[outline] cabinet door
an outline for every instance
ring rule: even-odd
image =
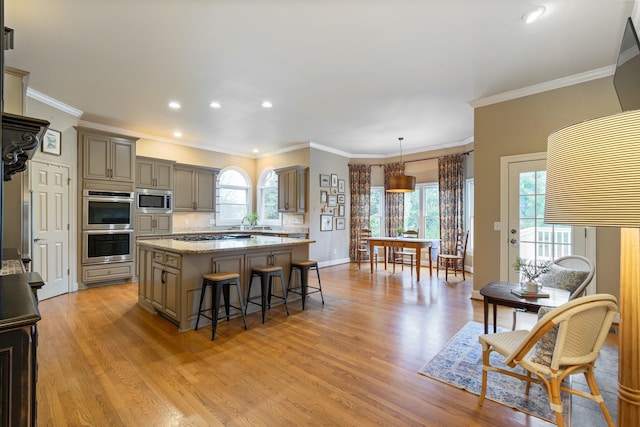
[[[290,171],[284,171],[279,173],[278,174],[278,212],[288,212],[292,210],[291,202],[295,201],[295,195],[292,195],[291,188],[295,188],[295,184],[291,182],[296,176]]]
[[[296,183],[295,195],[297,204],[296,209],[297,213],[302,213],[306,212],[306,190],[307,186],[306,179],[306,169],[299,169],[296,173],[297,176]]]
[[[257,252],[255,253],[248,253],[245,258],[246,266],[247,277],[245,280],[246,284],[245,285],[246,288],[243,296],[247,297],[247,293],[249,284],[248,280],[249,280],[252,268],[254,267],[271,265],[271,252]],[[253,298],[261,296],[261,291],[260,282],[257,277],[253,279],[253,283],[251,287],[251,293],[249,297]],[[256,306],[252,304],[251,307],[252,311]]]
[[[132,182],[134,181],[135,162],[135,144],[130,141],[119,139],[111,139],[111,180],[117,181]]]
[[[154,219],[152,214],[135,214],[136,222],[136,232],[141,235],[144,234],[154,234],[154,226],[153,228]]]
[[[172,190],[173,188],[173,179],[174,175],[173,170],[173,165],[169,163],[156,162],[155,167],[155,187],[159,189]]]
[[[154,307],[160,310],[164,309],[163,308],[163,295],[165,286],[164,285],[164,273],[163,266],[154,262],[153,264],[152,271],[151,302]]]
[[[154,164],[152,161],[140,159],[136,159],[136,187],[143,188],[152,188],[154,185]]]
[[[196,181],[195,187],[196,191],[196,210],[202,212],[213,212],[215,207],[215,198],[216,172],[204,169],[196,169]]]
[[[194,211],[194,181],[195,171],[194,169],[180,168],[174,168],[174,182],[175,186],[174,197],[174,211]]]
[[[241,254],[234,255],[222,256],[214,255],[211,259],[212,266],[210,271],[217,272],[239,273],[240,277],[240,290],[244,301],[246,297],[246,287],[244,275],[244,255]],[[239,306],[238,302],[237,293],[233,287],[230,287],[230,296],[231,304],[234,305]]]
[[[155,230],[154,230],[156,234],[167,234],[171,233],[172,227],[172,214],[154,214],[155,222]]]
[[[109,178],[109,172],[110,150],[109,138],[105,136],[89,135],[85,135],[83,139],[83,177],[89,179],[98,179],[103,180]]]
[[[276,251],[272,252],[272,262],[274,266],[278,266],[282,267],[285,284],[288,283],[292,259],[292,250],[283,250],[281,251]],[[276,295],[280,295],[281,289],[278,284],[276,284],[273,291]],[[277,279],[274,283],[277,283]]]
[[[179,317],[179,305],[180,297],[179,293],[180,287],[180,274],[178,270],[166,268],[165,271],[165,278],[164,313],[177,320]]]

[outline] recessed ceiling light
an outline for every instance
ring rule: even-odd
[[[264,101],[262,104],[263,107],[266,108],[271,108],[273,106],[271,102],[269,101]]]
[[[254,153],[258,153],[259,151],[259,149],[255,148],[251,151]]]
[[[174,137],[178,138],[182,137],[182,132],[178,131],[174,131],[173,134]]]
[[[546,8],[542,6],[539,6],[534,10],[527,13],[522,16],[522,20],[524,21],[528,24],[534,22],[544,14],[546,10]]]
[[[168,104],[171,109],[180,109],[181,107],[180,103],[179,103],[175,101],[172,101]]]
[[[217,102],[214,101],[209,104],[211,108],[213,108],[217,109],[221,108],[221,104],[218,102]]]

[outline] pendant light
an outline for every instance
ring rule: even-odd
[[[389,177],[386,191],[388,192],[399,193],[414,192],[416,179],[414,176],[409,176],[404,174],[402,175],[395,175]],[[403,137],[399,137],[400,149],[400,164],[404,165],[402,161],[402,145]]]

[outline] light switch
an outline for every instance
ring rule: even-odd
[[[494,222],[494,226],[493,227],[494,231],[500,231],[501,229],[501,223],[499,221],[495,221],[497,222]]]

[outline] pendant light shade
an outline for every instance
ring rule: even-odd
[[[388,179],[386,191],[394,193],[399,193],[414,192],[415,188],[416,178],[413,176],[403,175],[398,175],[390,176]],[[400,148],[400,164],[404,165],[402,161],[402,145],[403,138],[401,137],[399,138]]]

